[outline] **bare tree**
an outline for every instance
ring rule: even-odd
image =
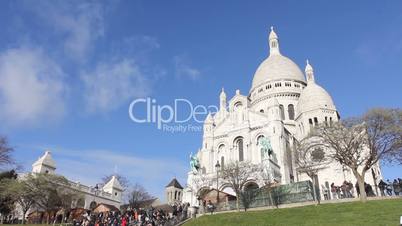
[[[71,189],[65,189],[71,187],[69,182],[65,177],[49,174],[33,174],[29,185],[31,189],[35,195],[35,205],[42,209],[46,212],[47,216],[46,222],[49,223],[50,217],[51,212],[55,209],[64,207],[67,197],[71,196],[75,192]]]
[[[23,225],[25,222],[25,217],[27,212],[34,206],[36,198],[39,194],[37,193],[36,189],[33,185],[36,179],[32,174],[28,174],[24,176],[24,178],[19,180],[15,179],[8,179],[1,181],[0,186],[1,190],[10,197],[11,197],[13,202],[18,204],[21,208],[23,214],[22,223]]]
[[[367,136],[367,145],[370,151],[369,156],[367,160],[367,166],[374,164],[380,160],[380,159],[384,159],[390,162],[397,162],[402,164],[402,109],[392,109],[376,108],[367,112],[362,118],[366,132]]]
[[[360,197],[362,202],[367,201],[367,195],[365,191],[365,181],[364,183],[365,174],[382,159],[396,155],[401,152],[401,133],[402,129],[401,122],[401,114],[400,110],[377,109],[373,109],[360,118],[350,119],[335,123],[332,127],[325,124],[317,126],[312,132],[309,137],[313,139],[312,146],[322,145],[324,148],[328,148],[330,154],[330,158],[351,169],[357,180],[360,192]]]
[[[128,194],[128,198],[129,204],[131,208],[138,208],[141,206],[139,206],[141,202],[154,198],[153,196],[148,193],[144,187],[140,184],[137,183],[133,186],[132,186]]]
[[[13,205],[15,204],[13,195],[9,193],[7,188],[10,181],[12,181],[16,180],[17,176],[18,176],[14,170],[10,170],[10,171],[1,172],[0,175],[0,224],[3,224],[3,222],[6,216],[7,216],[11,213],[15,206]]]
[[[346,121],[335,122],[332,126],[328,126],[325,124],[320,124],[313,129],[309,136],[311,142],[310,145],[314,147],[320,146],[327,151],[329,158],[351,169],[358,182],[360,193],[361,202],[366,202],[367,197],[364,184],[364,177],[367,171],[375,164],[367,159],[370,159],[369,152],[366,145],[367,136],[366,135],[364,126],[355,120],[344,120]]]
[[[190,188],[192,194],[191,197],[191,204],[193,204],[193,196],[196,196],[199,201],[205,194],[201,193],[200,189],[203,187],[209,187],[212,183],[206,176],[206,175],[199,172],[195,173],[193,173],[193,178],[192,176],[191,184],[187,184],[186,188],[187,187]],[[200,191],[199,195],[198,192],[198,191]]]
[[[235,162],[225,165],[225,166],[221,171],[221,175],[225,181],[227,181],[230,185],[236,194],[236,206],[238,211],[240,210],[239,206],[239,202],[241,198],[242,192],[242,190],[245,184],[254,174],[254,173],[259,171],[258,167],[248,162]]]
[[[256,189],[245,190],[241,190],[240,194],[240,198],[242,202],[244,210],[244,211],[248,211],[247,210],[256,199],[260,193],[260,191],[257,187]]]
[[[320,170],[324,168],[325,164],[328,160],[322,147],[322,144],[312,141],[316,138],[311,138],[307,138],[302,140],[297,144],[296,161],[299,173],[304,173],[311,179],[313,187],[313,195],[318,204],[320,204],[320,199],[318,196],[316,189],[316,182],[315,178]]]
[[[13,148],[10,147],[6,138],[1,136],[0,137],[0,166],[5,165],[9,165],[14,163],[14,161],[12,157]]]

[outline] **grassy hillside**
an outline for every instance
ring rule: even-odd
[[[186,226],[399,226],[400,218],[402,215],[402,199],[395,199],[391,200],[369,201],[365,204],[357,202],[330,204],[324,204],[317,206],[310,206],[294,208],[244,212],[230,213],[202,216],[183,225]]]

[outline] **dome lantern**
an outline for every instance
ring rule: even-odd
[[[279,44],[278,37],[274,30],[273,26],[271,26],[271,30],[269,36],[270,55],[273,54],[280,54],[279,48]]]
[[[312,82],[313,83],[315,82],[314,73],[313,67],[309,64],[309,60],[307,58],[306,63],[305,72],[307,80],[308,83]]]

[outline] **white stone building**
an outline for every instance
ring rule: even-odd
[[[295,161],[295,143],[307,135],[312,126],[325,122],[330,124],[339,120],[339,115],[333,100],[326,90],[317,84],[312,66],[307,62],[304,75],[297,64],[280,52],[279,39],[272,27],[269,36],[269,56],[260,64],[255,73],[249,93],[244,95],[238,90],[228,102],[226,93],[222,90],[219,97],[220,109],[214,115],[210,114],[205,118],[202,146],[192,158],[199,162],[199,167],[198,171],[192,170],[188,173],[187,186],[184,191],[183,200],[197,206],[197,195],[203,189],[217,188],[230,194],[235,194],[222,179],[217,186],[215,165],[218,161],[222,167],[229,162],[238,161],[246,161],[256,164],[261,164],[269,171],[271,178],[282,184],[291,183],[297,181],[310,180],[307,176],[297,172]],[[317,182],[321,188],[329,187],[332,182],[339,186],[346,180],[355,184],[356,180],[351,172],[336,163],[328,163],[318,174]],[[376,184],[373,175],[377,178],[381,178],[380,169],[378,165],[372,169],[372,173],[367,173],[366,182],[372,185]],[[269,156],[264,156],[261,152],[262,140],[268,141],[274,153]],[[251,178],[245,186],[263,186],[263,181],[260,177]]]
[[[81,208],[90,209],[101,203],[106,204],[112,205],[119,209],[122,201],[122,195],[123,189],[118,180],[115,176],[111,176],[113,177],[102,187],[93,186],[93,187],[81,184],[77,182],[70,181],[71,188],[76,190],[81,193],[79,200],[75,200],[71,207],[76,207]],[[44,155],[37,160],[32,166],[32,173],[44,173],[55,174],[56,167],[56,163],[53,159],[50,151],[46,151]]]

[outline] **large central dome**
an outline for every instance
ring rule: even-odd
[[[251,90],[261,85],[266,82],[270,81],[279,80],[293,80],[305,82],[305,78],[302,72],[298,66],[290,59],[282,55],[279,50],[279,45],[278,38],[276,34],[272,29],[269,37],[270,53],[269,57],[262,62],[256,71],[253,80]]]
[[[303,74],[299,67],[290,59],[280,54],[273,54],[263,61],[257,69],[253,79],[252,86],[253,88],[258,86],[265,82],[269,81],[285,79],[301,81],[306,82]]]

